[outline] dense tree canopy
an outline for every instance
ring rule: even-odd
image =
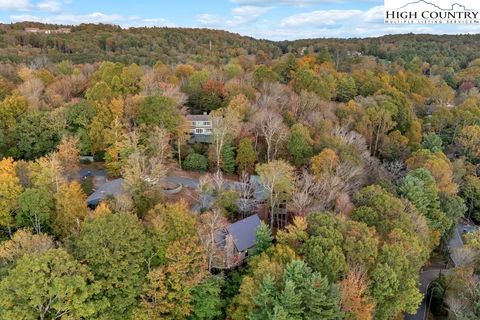
[[[55,29],[62,27],[28,22],[0,25],[0,319],[15,319],[259,319],[320,319],[377,320],[402,318],[405,313],[415,313],[422,298],[418,285],[422,268],[432,268],[449,261],[450,241],[462,224],[480,223],[480,60],[478,35],[397,35],[363,39],[317,39],[271,42],[208,29],[138,28],[85,24],[71,27],[71,33],[27,33],[25,26]],[[478,316],[478,277],[480,250],[478,233],[465,232],[460,256],[461,264],[432,287],[432,309],[459,320]],[[257,222],[260,217],[260,226],[241,235],[251,234],[253,246],[242,251],[229,225],[247,217]]]

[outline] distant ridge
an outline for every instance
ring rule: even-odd
[[[54,63],[68,60],[75,64],[93,63],[104,61],[127,63],[136,63],[140,65],[154,65],[159,61],[171,65],[183,63],[225,64],[232,59],[237,59],[248,65],[255,55],[259,61],[278,58],[286,53],[303,54],[305,47],[310,49],[314,55],[322,48],[327,48],[331,54],[345,54],[356,51],[379,58],[393,61],[399,57],[407,57],[412,60],[413,55],[420,55],[427,61],[439,52],[445,50],[460,63],[467,63],[467,57],[479,57],[480,34],[450,35],[408,34],[391,35],[363,38],[320,38],[300,39],[292,41],[274,41],[258,39],[220,30],[207,29],[158,27],[154,28],[135,28],[123,29],[119,26],[103,24],[57,25],[27,22],[0,24],[0,70],[2,63],[31,63],[40,57],[46,57],[49,61]],[[71,33],[67,34],[28,33],[23,30],[31,27],[46,29],[65,27],[71,28]],[[412,44],[415,44],[415,51],[409,51]]]
[[[468,9],[463,5],[458,3],[454,3],[452,4],[450,9],[446,9],[442,8],[435,4],[424,0],[417,0],[419,1],[410,2],[399,8],[398,8],[394,10],[399,10],[415,4],[422,3],[433,6],[440,10],[445,11],[453,11],[455,6],[457,6],[462,7],[464,11],[473,11],[473,9]]]

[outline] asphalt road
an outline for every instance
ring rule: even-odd
[[[461,266],[462,262],[461,256],[459,252],[462,248],[464,244],[462,238],[462,233],[467,232],[471,232],[477,230],[477,227],[459,223],[455,229],[451,238],[449,242],[448,247],[450,253],[450,257],[453,262],[455,266]],[[429,285],[433,281],[439,276],[440,269],[436,269],[426,270],[420,274],[420,284],[419,288],[421,293],[425,295]],[[425,296],[418,309],[416,314],[412,315],[405,315],[405,320],[424,320],[426,317],[426,303]],[[446,274],[451,271],[447,269],[442,269],[442,273]]]
[[[176,184],[180,184],[184,186],[184,187],[188,187],[193,189],[197,188],[199,181],[198,183],[198,179],[194,179],[186,177],[178,176],[166,176],[165,179],[168,183]]]
[[[432,269],[430,270],[426,270],[420,273],[420,279],[419,288],[420,292],[424,295],[423,299],[417,310],[417,313],[413,315],[405,315],[404,320],[421,320],[425,319],[426,313],[426,306],[425,295],[430,284],[432,282],[437,279],[441,271],[443,273],[448,272],[448,270],[442,269]]]

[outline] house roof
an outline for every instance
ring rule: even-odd
[[[258,201],[262,201],[266,199],[267,197],[267,191],[263,185],[258,175],[251,175],[250,178],[250,182],[254,187],[254,191],[253,195],[256,200]]]
[[[185,117],[190,121],[208,121],[210,120],[209,115],[205,114],[199,115],[192,115],[190,114]]]
[[[258,215],[255,214],[242,220],[236,222],[230,225],[226,228],[228,232],[232,237],[235,245],[238,251],[243,251],[247,249],[255,246],[256,236],[256,232],[261,223],[261,221]]]
[[[193,134],[188,141],[188,142],[192,144],[197,143],[212,143],[213,139],[212,140],[212,135],[202,134]]]
[[[110,196],[115,196],[120,194],[124,191],[123,186],[123,179],[119,178],[108,182],[102,185],[93,193],[87,198],[87,204],[90,206],[96,206],[102,200]]]

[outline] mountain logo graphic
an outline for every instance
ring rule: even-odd
[[[416,1],[410,2],[394,10],[401,10],[406,9],[410,6],[417,4],[423,4],[432,6],[439,10],[444,11],[452,11],[456,10],[455,7],[459,7],[460,8],[464,11],[474,11],[474,9],[467,9],[464,5],[457,3],[453,3],[450,8],[442,8],[435,4],[428,1],[422,0],[420,0]]]

